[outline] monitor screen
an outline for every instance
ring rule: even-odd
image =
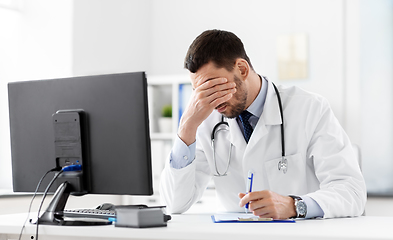
[[[84,159],[83,168],[87,193],[100,194],[153,195],[152,179],[147,92],[147,82],[144,72],[127,73],[31,81],[8,83],[12,164],[13,188],[15,192],[34,192],[40,179],[43,174],[57,165],[55,140],[60,136],[53,121],[55,112],[64,112],[75,110],[82,111],[87,126],[83,126],[82,132],[86,137],[87,147],[83,150],[87,157]],[[38,191],[42,192],[52,177],[47,177]],[[52,186],[51,192],[56,191],[56,186]]]

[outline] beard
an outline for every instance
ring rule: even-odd
[[[237,90],[235,94],[233,95],[232,99],[234,99],[236,103],[232,104],[231,104],[227,102],[220,104],[216,109],[226,106],[228,112],[223,112],[222,115],[223,115],[227,118],[235,118],[237,117],[245,110],[248,93],[244,88],[244,85],[242,81],[235,75],[234,76],[234,80],[236,84],[236,88]]]

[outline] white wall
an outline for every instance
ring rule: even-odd
[[[151,75],[161,75],[182,74],[187,72],[183,69],[183,60],[188,47],[194,38],[206,29],[218,28],[232,31],[238,35],[243,41],[254,66],[258,72],[277,82],[276,38],[279,34],[296,33],[305,33],[309,34],[310,50],[310,65],[309,78],[300,80],[283,82],[285,84],[296,84],[325,96],[330,102],[339,120],[344,124],[344,110],[342,106],[344,94],[343,85],[343,0],[300,0],[296,1],[288,0],[271,1],[267,0],[245,0],[241,2],[230,0],[201,0],[197,2],[190,0],[167,0],[131,1],[121,0],[117,1],[101,0],[98,5],[96,0],[83,0],[74,2],[74,30],[73,71],[74,75],[82,75],[113,72],[130,71],[146,71]]]
[[[216,28],[232,31],[241,38],[244,43],[247,52],[257,72],[268,77],[273,81],[278,82],[276,50],[276,39],[279,34],[298,33],[305,33],[309,35],[309,50],[310,70],[308,79],[282,82],[284,84],[299,85],[307,89],[318,93],[328,98],[339,120],[344,124],[344,114],[342,106],[343,100],[343,81],[342,64],[343,44],[342,40],[343,34],[343,1],[339,0],[278,0],[274,1],[266,0],[245,0],[240,2],[232,0],[201,0],[197,2],[190,0],[173,0],[167,1],[153,0],[151,34],[151,49],[149,73],[154,74],[170,74],[183,73],[183,60],[189,45],[204,30]]]
[[[371,192],[382,193],[388,190],[393,193],[393,100],[393,0],[381,0],[377,1],[367,0],[362,0],[360,9],[361,19],[360,45],[361,49],[360,54],[360,65],[361,93],[362,99],[361,103],[363,111],[361,115],[362,143],[364,163],[364,173],[369,191]]]
[[[35,0],[33,1],[15,1],[22,3],[14,9],[0,8],[0,111],[3,115],[0,119],[0,188],[11,188],[11,171],[8,104],[7,83],[13,81],[39,79],[70,76],[72,73],[71,69],[72,39],[72,0],[53,1],[49,0]]]
[[[73,49],[72,53],[73,69],[73,74],[76,76],[109,73],[141,71],[147,71],[149,62],[150,42],[149,34],[150,30],[151,12],[151,0],[146,0],[142,1],[138,0],[78,0],[74,1],[73,14]]]
[[[9,126],[8,113],[7,86],[6,84],[7,79],[11,77],[13,72],[16,70],[16,57],[15,53],[18,50],[16,44],[12,44],[13,42],[18,40],[18,27],[19,13],[15,11],[3,8],[0,8],[0,50],[0,111],[2,112],[2,116],[0,119],[0,127],[1,131],[0,138],[0,176],[4,176],[0,182],[0,189],[5,188],[10,188],[11,180],[10,167],[11,169],[10,154]]]

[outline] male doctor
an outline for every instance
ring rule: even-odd
[[[188,106],[181,117],[177,138],[162,174],[160,192],[163,202],[170,213],[183,213],[200,199],[209,182],[213,178],[221,210],[232,212],[244,212],[244,206],[249,202],[249,209],[255,216],[268,217],[276,219],[299,218],[360,216],[364,210],[366,199],[366,190],[365,183],[349,139],[334,115],[327,101],[320,96],[295,87],[278,86],[278,91],[281,98],[283,118],[281,118],[278,96],[271,81],[255,72],[241,41],[237,36],[230,32],[218,30],[208,30],[199,35],[190,46],[186,56],[184,65],[190,72],[192,86],[194,90]],[[254,173],[253,191],[246,194],[247,175],[250,170]],[[285,149],[285,157],[282,159],[282,148],[281,125],[284,121]],[[223,121],[229,125],[221,124],[213,131],[214,126]],[[214,131],[214,148],[211,140]]]

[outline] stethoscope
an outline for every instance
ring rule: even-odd
[[[219,171],[217,165],[215,150],[215,136],[218,132],[226,130],[230,131],[229,130],[229,126],[228,122],[224,121],[224,116],[222,116],[220,122],[215,125],[212,131],[211,138],[211,142],[213,150],[213,159],[215,167],[216,174],[213,175],[217,177],[225,176],[227,175],[230,163],[231,157],[232,147],[232,143],[231,143],[229,151],[229,155],[226,168],[224,173],[222,175]],[[277,98],[280,111],[281,121],[282,121],[281,126],[281,140],[282,154],[281,159],[278,164],[278,170],[280,171],[282,170],[284,174],[287,172],[288,166],[288,162],[285,156],[285,144],[284,127],[284,123],[282,105],[281,98],[278,90],[275,84],[273,83],[272,83],[274,88],[277,95]],[[221,126],[226,126],[226,128],[221,128]]]

